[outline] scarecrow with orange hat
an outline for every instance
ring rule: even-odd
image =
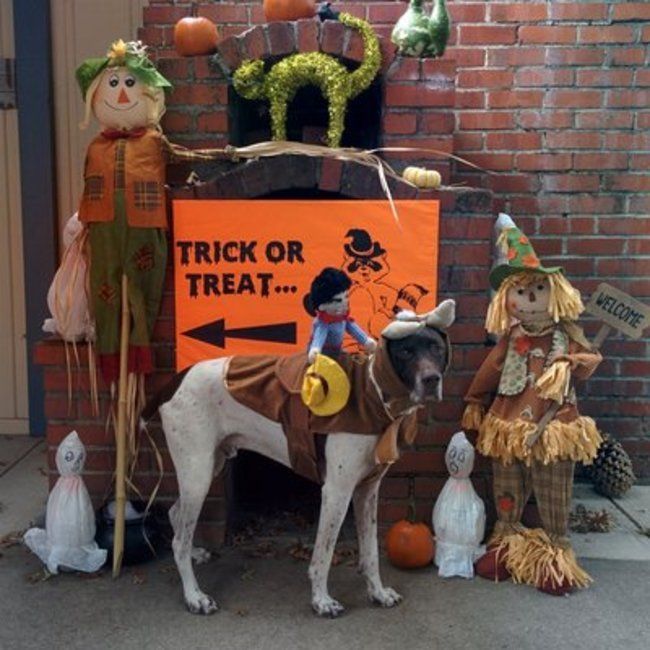
[[[487,313],[486,330],[502,337],[479,369],[465,397],[467,405],[462,421],[464,429],[478,432],[477,449],[493,460],[494,492],[498,520],[486,554],[476,562],[476,572],[483,577],[496,580],[512,577],[514,581],[530,584],[547,593],[561,595],[588,584],[592,579],[578,564],[567,535],[575,462],[591,463],[602,440],[593,420],[579,414],[572,379],[588,379],[603,358],[592,347],[575,321],[584,309],[579,292],[568,282],[561,267],[543,267],[526,235],[511,222],[500,236],[498,243],[505,257],[490,273],[490,283],[495,292]],[[521,525],[522,512],[531,492],[535,494],[543,528],[530,529]]]

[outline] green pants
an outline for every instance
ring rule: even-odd
[[[121,311],[121,280],[123,272],[127,276],[131,326],[129,340],[129,371],[142,374],[151,370],[151,354],[149,346],[153,329],[159,310],[165,274],[167,255],[167,244],[164,230],[156,228],[139,228],[128,225],[123,190],[115,193],[115,211],[114,220],[109,222],[93,222],[89,226],[90,260],[90,283],[91,301],[96,329],[96,346],[99,357],[99,365],[106,381],[113,381],[118,378]]]

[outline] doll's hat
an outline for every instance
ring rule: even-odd
[[[526,271],[548,274],[563,272],[563,268],[559,266],[553,267],[544,267],[537,256],[531,243],[527,236],[516,226],[502,231],[497,242],[503,251],[507,262],[494,267],[489,274],[490,285],[497,291],[505,279],[514,274]]]
[[[344,408],[349,398],[350,392],[350,382],[343,368],[335,361],[326,355],[318,354],[314,363],[307,368],[302,385],[301,394],[302,400],[315,415],[322,416],[328,416],[336,414]]]
[[[139,41],[133,41],[125,42],[120,39],[112,44],[105,57],[87,59],[76,69],[76,78],[81,90],[84,101],[89,87],[94,79],[107,67],[126,67],[136,78],[149,87],[171,88],[172,84],[157,70],[154,64],[148,57],[146,53],[146,47]]]

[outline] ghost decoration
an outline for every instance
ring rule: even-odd
[[[473,447],[466,437],[464,432],[460,431],[453,435],[446,452],[445,459],[450,476],[437,499],[433,512],[433,526],[436,538],[436,550],[435,561],[441,577],[458,576],[471,579],[474,575],[474,561],[486,551],[480,544],[484,535],[486,517],[484,503],[476,493],[469,477],[473,468],[475,452]]]
[[[87,489],[81,476],[86,456],[85,448],[76,431],[72,431],[59,445],[56,455],[56,463],[60,476],[50,494],[47,505],[45,530],[38,528],[29,529],[24,536],[24,542],[28,548],[38,556],[52,574],[58,573],[59,567],[77,571],[94,572],[101,568],[106,560],[107,554],[106,550],[99,549],[95,541],[95,516]]]

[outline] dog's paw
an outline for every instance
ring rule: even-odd
[[[197,565],[206,563],[212,558],[210,551],[204,548],[200,547],[193,547],[191,553],[192,561]]]
[[[209,596],[200,592],[197,596],[192,598],[186,598],[186,604],[188,609],[192,614],[203,615],[210,615],[216,612],[219,608],[215,600]]]
[[[387,608],[395,607],[397,605],[403,600],[402,596],[393,589],[389,587],[387,587],[380,590],[374,590],[368,593],[369,598],[373,603],[381,606]]]
[[[336,618],[344,613],[345,609],[342,604],[329,596],[325,596],[317,599],[312,600],[312,608],[317,615],[328,618]]]

